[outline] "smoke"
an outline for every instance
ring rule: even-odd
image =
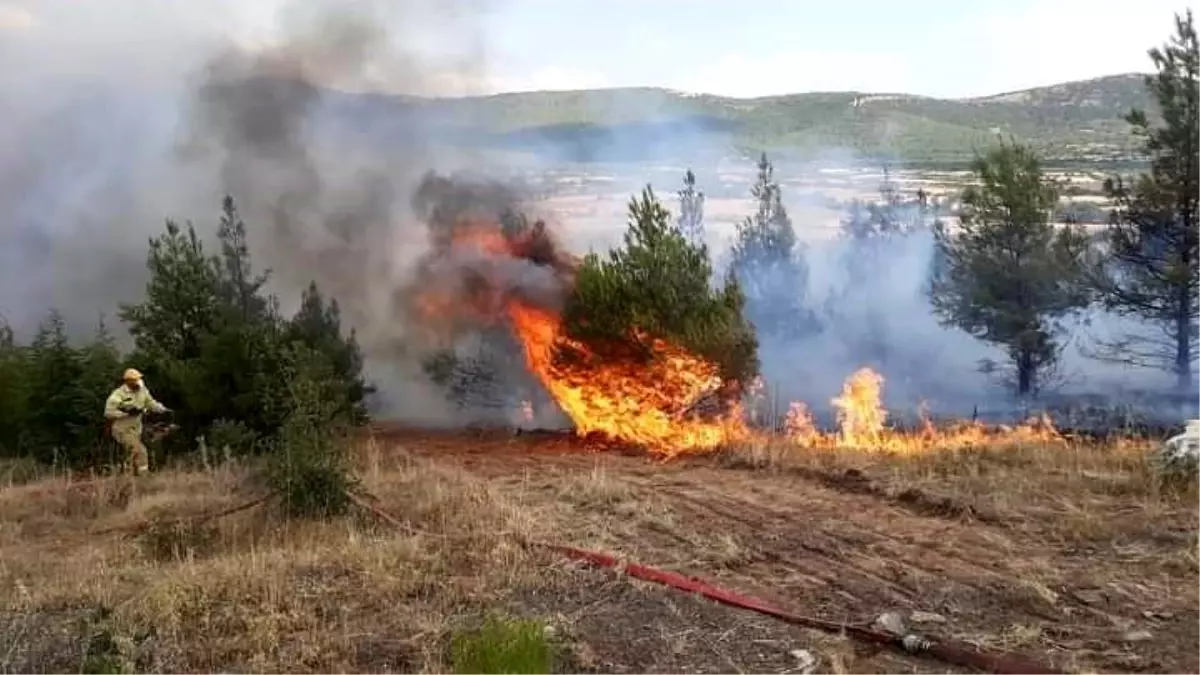
[[[884,376],[884,402],[897,418],[913,420],[920,409],[947,416],[1010,420],[1026,414],[1022,404],[1014,398],[1004,367],[1009,359],[1002,349],[983,342],[954,327],[941,324],[926,296],[934,256],[934,241],[926,226],[935,218],[952,219],[953,192],[936,198],[923,223],[917,203],[917,185],[904,186],[904,167],[892,164],[892,183],[898,202],[889,209],[892,217],[911,228],[909,232],[857,242],[840,229],[851,208],[846,198],[831,201],[827,195],[850,192],[878,202],[884,177],[872,161],[833,151],[811,162],[776,161],[776,176],[784,179],[784,196],[801,242],[808,274],[806,288],[796,288],[798,303],[816,315],[818,329],[800,337],[782,339],[760,334],[760,357],[775,409],[782,414],[791,400],[803,401],[825,418],[831,415],[830,399],[838,394],[846,377],[860,367],[869,366]],[[1058,367],[1048,373],[1037,406],[1086,400],[1099,405],[1136,404],[1139,413],[1156,420],[1195,415],[1194,401],[1183,407],[1163,396],[1172,383],[1169,374],[1094,360],[1087,355],[1090,337],[1138,330],[1137,322],[1095,310],[1065,321],[1060,338],[1063,349]],[[750,312],[784,320],[783,304],[776,299],[749,307]],[[999,372],[988,372],[987,363],[1000,364]]]
[[[614,124],[582,134],[569,126],[497,137],[479,133],[467,107],[434,105],[405,95],[448,96],[479,93],[488,83],[489,39],[481,17],[492,8],[474,0],[379,2],[285,2],[277,6],[226,0],[160,4],[112,0],[102,4],[44,0],[0,27],[0,308],[0,315],[25,336],[52,305],[77,332],[143,291],[147,238],[161,232],[163,218],[196,219],[201,232],[212,232],[222,194],[232,194],[247,223],[256,266],[272,270],[271,286],[288,313],[310,280],[339,300],[346,323],[355,327],[389,415],[450,424],[462,420],[421,367],[430,351],[448,347],[460,354],[480,353],[487,320],[417,311],[416,296],[449,298],[451,307],[487,316],[506,293],[548,308],[560,302],[570,269],[559,241],[575,252],[619,243],[626,197],[648,180],[668,199],[689,165],[708,195],[708,244],[718,260],[728,245],[733,223],[751,213],[748,192],[752,163],[731,151],[734,128],[704,115],[626,124],[660,103],[640,92],[621,99],[599,97]],[[846,375],[868,364],[882,372],[890,405],[909,409],[922,399],[962,415],[993,403],[1010,405],[1000,386],[978,370],[980,360],[1004,355],[958,331],[938,325],[923,294],[932,242],[921,236],[885,241],[865,269],[851,264],[861,255],[827,227],[846,204],[829,204],[828,191],[846,189],[822,169],[856,170],[869,163],[833,148],[815,163],[775,162],[799,237],[806,241],[809,279],[803,302],[819,314],[826,329],[804,339],[762,342],[763,368],[782,399],[805,400],[819,410],[836,394]],[[529,151],[509,168],[536,179],[541,193],[567,194],[585,173],[607,186],[601,200],[592,185],[575,191],[585,215],[562,216],[571,226],[523,240],[504,229],[503,247],[446,245],[479,221],[498,222],[531,209],[543,197],[531,188],[462,176],[496,171],[494,149]],[[1064,387],[1078,391],[1160,385],[1158,374],[1099,364],[1082,356],[1076,338],[1064,358]],[[1122,331],[1111,317],[1095,316],[1091,330]],[[507,345],[493,359],[514,361]]]
[[[393,410],[424,419],[446,414],[407,346],[415,326],[396,290],[409,288],[432,241],[424,209],[448,196],[431,194],[429,184],[413,198],[427,170],[453,171],[478,164],[478,157],[454,141],[457,129],[426,113],[411,95],[439,96],[477,93],[487,82],[486,36],[481,19],[489,4],[475,0],[380,2],[284,2],[270,17],[241,3],[215,2],[202,9],[137,5],[139,22],[120,21],[121,7],[106,6],[106,12],[52,0],[30,10],[36,19],[2,35],[0,46],[3,125],[0,142],[0,316],[26,336],[51,306],[62,311],[72,332],[83,332],[102,313],[113,314],[119,302],[138,299],[145,280],[146,241],[161,231],[164,217],[205,219],[197,224],[202,236],[211,236],[222,195],[231,194],[246,222],[256,266],[272,272],[268,290],[280,297],[285,314],[297,307],[300,290],[313,280],[339,301],[345,322],[355,327],[373,380]],[[37,65],[20,71],[18,61]]]

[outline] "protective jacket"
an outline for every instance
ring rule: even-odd
[[[111,424],[113,436],[122,436],[127,435],[140,436],[143,430],[142,415],[136,415],[122,412],[121,408],[128,407],[135,408],[143,413],[148,412],[162,413],[167,409],[155,399],[144,384],[137,390],[132,389],[123,383],[112,392],[106,401],[105,408],[105,417]]]

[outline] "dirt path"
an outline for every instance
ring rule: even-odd
[[[710,578],[729,587],[757,594],[803,614],[834,620],[861,621],[887,611],[925,614],[917,630],[990,648],[1021,652],[1070,670],[1197,672],[1196,577],[1140,568],[1144,549],[1083,550],[1071,543],[989,523],[914,511],[909,505],[856,489],[838,489],[837,483],[768,471],[738,471],[697,460],[663,464],[643,457],[589,450],[587,445],[566,437],[485,434],[478,437],[392,434],[390,440],[416,454],[458,464],[521,502],[540,506],[568,543],[606,549],[648,563]],[[944,670],[946,666],[888,654],[857,654],[848,670]]]

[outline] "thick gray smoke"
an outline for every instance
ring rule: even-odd
[[[388,29],[392,25],[425,26],[421,12],[450,12],[455,8],[409,5],[348,5],[302,17],[278,47],[249,53],[234,48],[216,56],[204,67],[190,100],[186,151],[188,160],[217,163],[221,191],[232,194],[249,222],[261,224],[252,234],[256,258],[273,272],[274,290],[286,300],[312,279],[340,302],[345,320],[356,328],[386,412],[428,423],[453,414],[421,370],[429,325],[413,312],[413,297],[417,292],[454,294],[469,270],[487,274],[494,285],[534,293],[546,285],[536,264],[481,249],[472,249],[474,260],[448,255],[443,242],[467,211],[496,225],[499,215],[517,206],[517,193],[495,183],[452,181],[426,172],[469,168],[477,159],[439,134],[436,121],[393,101],[389,111],[399,119],[376,119],[367,102],[337,93],[371,82],[372,73],[386,73],[389,86],[408,91],[436,92],[438,85],[424,80],[438,71],[419,54],[397,51],[406,42]],[[471,45],[470,26],[453,23],[446,40]],[[470,62],[460,62],[465,80],[477,76]]]
[[[272,17],[255,16],[240,3],[212,2],[203,9],[155,6],[134,26],[89,6],[53,1],[29,6],[30,24],[0,34],[0,83],[5,121],[0,140],[0,316],[26,336],[52,305],[64,313],[74,331],[83,331],[103,312],[111,315],[120,301],[137,299],[145,279],[146,239],[162,231],[163,218],[197,219],[200,232],[211,236],[222,196],[231,194],[248,225],[255,265],[272,270],[269,290],[281,297],[285,314],[296,306],[300,290],[313,280],[340,301],[345,321],[356,328],[373,378],[386,400],[411,406],[402,412],[427,419],[444,414],[440,392],[430,390],[417,358],[405,352],[411,326],[396,290],[410,287],[416,264],[431,246],[425,221],[414,212],[413,194],[427,170],[452,171],[478,163],[455,142],[454,132],[401,96],[351,95],[364,90],[437,96],[473,93],[486,78],[481,2],[285,2]],[[146,10],[145,4],[118,0],[104,10],[136,9]],[[240,32],[212,20],[223,12]],[[139,32],[156,30],[159,40],[144,40]],[[75,32],[89,37],[72,44]]]

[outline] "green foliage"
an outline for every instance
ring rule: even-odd
[[[756,213],[737,226],[737,236],[732,248],[730,268],[746,294],[749,318],[760,335],[772,338],[788,339],[804,335],[819,329],[815,316],[805,306],[808,273],[792,222],[783,204],[781,187],[774,178],[774,167],[763,152],[758,163],[758,177],[750,191],[756,202]]]
[[[294,391],[297,386],[315,387],[333,411],[329,414],[352,425],[367,422],[365,400],[372,390],[362,378],[363,359],[353,333],[343,336],[337,301],[325,298],[314,283],[308,287],[297,315],[289,319],[280,316],[276,299],[262,291],[269,275],[256,273],[250,257],[245,224],[227,196],[217,230],[218,252],[210,255],[193,225],[182,228],[168,220],[164,233],[150,240],[146,259],[149,276],[142,300],[122,307],[120,314],[134,340],[135,350],[123,360],[102,320],[90,342],[78,347],[69,344],[63,319],[52,312],[29,345],[19,345],[5,326],[0,335],[0,453],[33,457],[40,461],[77,465],[102,458],[94,451],[104,443],[103,403],[118,381],[123,364],[141,369],[154,396],[174,410],[179,432],[168,436],[163,451],[169,454],[195,450],[194,440],[203,435],[238,454],[299,445],[296,429],[304,415]],[[309,384],[295,381],[298,372],[323,379]],[[271,442],[290,434],[288,444]]]
[[[280,494],[280,502],[287,516],[301,518],[326,518],[344,515],[351,505],[349,491],[357,486],[345,451],[344,434],[349,423],[344,415],[345,405],[343,386],[334,376],[333,367],[322,353],[294,343],[287,351],[285,360],[286,384],[289,411],[276,438],[276,447],[269,459],[265,474],[267,485]]]
[[[463,674],[474,673],[549,673],[553,671],[555,659],[555,651],[540,622],[489,616],[479,629],[456,633],[451,640],[450,656],[452,672]]]
[[[705,234],[703,221],[704,217],[703,211],[705,200],[705,196],[703,192],[696,189],[696,177],[690,168],[684,175],[684,188],[678,192],[680,203],[680,212],[678,220],[678,225],[682,234],[693,244],[703,243]]]
[[[251,454],[259,448],[260,436],[244,422],[239,420],[230,420],[221,418],[216,420],[209,426],[205,441],[210,451],[219,455],[239,456]]]
[[[0,456],[12,457],[21,454],[24,448],[23,438],[27,430],[24,423],[26,419],[28,408],[29,383],[28,370],[28,353],[26,348],[17,344],[12,329],[6,324],[0,323],[0,380],[3,384],[0,388]]]
[[[101,320],[91,341],[79,347],[69,344],[63,319],[56,311],[51,311],[28,346],[18,346],[9,331],[0,332],[0,372],[5,375],[3,391],[0,395],[0,451],[9,456],[29,456],[40,462],[58,465],[81,465],[98,458],[96,452],[102,440],[103,423],[98,414],[110,389],[109,384],[118,376],[119,358],[111,337]]]
[[[367,396],[374,392],[374,388],[366,383],[363,376],[363,360],[353,328],[347,336],[342,336],[340,310],[336,299],[330,298],[327,303],[313,281],[303,295],[300,309],[288,325],[288,338],[325,355],[331,362],[334,377],[345,389],[341,397],[347,407],[338,413],[357,423],[365,423],[369,417],[364,402]]]
[[[653,357],[648,345],[636,335],[638,330],[649,336],[668,339],[718,363],[722,374],[729,381],[746,382],[758,372],[757,345],[752,329],[741,314],[745,302],[739,285],[726,283],[723,288],[712,288],[713,273],[706,245],[689,242],[648,185],[629,205],[629,218],[623,246],[611,250],[605,258],[595,254],[587,256],[577,276],[576,286],[564,309],[564,324],[569,335],[596,347],[598,354],[647,359]]]
[[[135,671],[133,665],[126,656],[128,649],[126,642],[118,632],[111,617],[111,610],[100,606],[88,622],[88,634],[79,672],[89,675],[118,675]]]
[[[1107,180],[1105,188],[1116,207],[1107,234],[1108,255],[1095,279],[1105,307],[1121,314],[1137,317],[1160,327],[1167,340],[1135,334],[1102,344],[1099,356],[1106,359],[1173,371],[1180,391],[1192,390],[1192,374],[1200,333],[1200,261],[1200,227],[1196,218],[1200,196],[1200,152],[1196,131],[1200,126],[1200,50],[1190,9],[1184,17],[1176,16],[1176,33],[1168,44],[1149,51],[1158,73],[1146,77],[1146,85],[1156,102],[1163,123],[1155,127],[1142,109],[1133,109],[1126,118],[1151,161],[1150,170],[1128,183],[1121,176]]]
[[[964,191],[960,229],[952,231],[942,223],[934,229],[939,265],[934,271],[930,292],[935,311],[946,325],[953,325],[982,340],[1004,347],[1016,371],[1016,390],[1021,395],[1035,393],[1058,356],[1060,326],[1058,320],[1087,305],[1089,297],[1081,288],[1081,257],[1086,241],[1083,231],[1070,227],[1056,229],[1049,220],[1057,199],[1055,186],[1043,177],[1038,157],[1027,146],[1003,143],[978,158],[974,167],[980,184]]]
[[[330,386],[348,418],[356,424],[367,421],[364,400],[371,390],[362,379],[362,357],[353,335],[343,337],[337,302],[324,299],[314,282],[304,294],[300,310],[290,321],[279,316],[277,300],[261,291],[270,274],[255,272],[249,252],[246,227],[231,198],[225,197],[217,233],[220,253],[209,256],[191,225],[186,236],[170,222],[166,234],[151,241],[148,263],[151,274],[144,302],[123,309],[137,346],[132,360],[145,372],[156,396],[178,411],[176,421],[184,431],[175,437],[180,443],[189,443],[219,420],[237,421],[256,439],[269,439],[281,431],[294,405],[288,396],[289,360],[294,354],[293,343],[300,343],[329,364]],[[262,443],[236,444],[244,449],[265,447]]]
[[[710,95],[695,95],[650,88],[625,88],[564,92],[531,92],[433,101],[421,104],[438,119],[455,119],[470,125],[479,125],[516,143],[531,138],[558,143],[557,151],[581,148],[581,155],[603,154],[613,146],[625,148],[639,144],[661,161],[660,129],[654,125],[685,120],[691,129],[713,128],[722,144],[731,142],[752,156],[767,150],[780,157],[814,157],[833,147],[851,149],[860,156],[891,157],[912,162],[967,164],[975,149],[994,137],[994,128],[1023,140],[1048,159],[1074,162],[1121,159],[1128,154],[1129,136],[1117,117],[1132,106],[1145,107],[1149,101],[1137,75],[1117,75],[974,99],[944,99],[898,95],[872,96],[870,92],[814,92],[756,98],[749,101]]]

